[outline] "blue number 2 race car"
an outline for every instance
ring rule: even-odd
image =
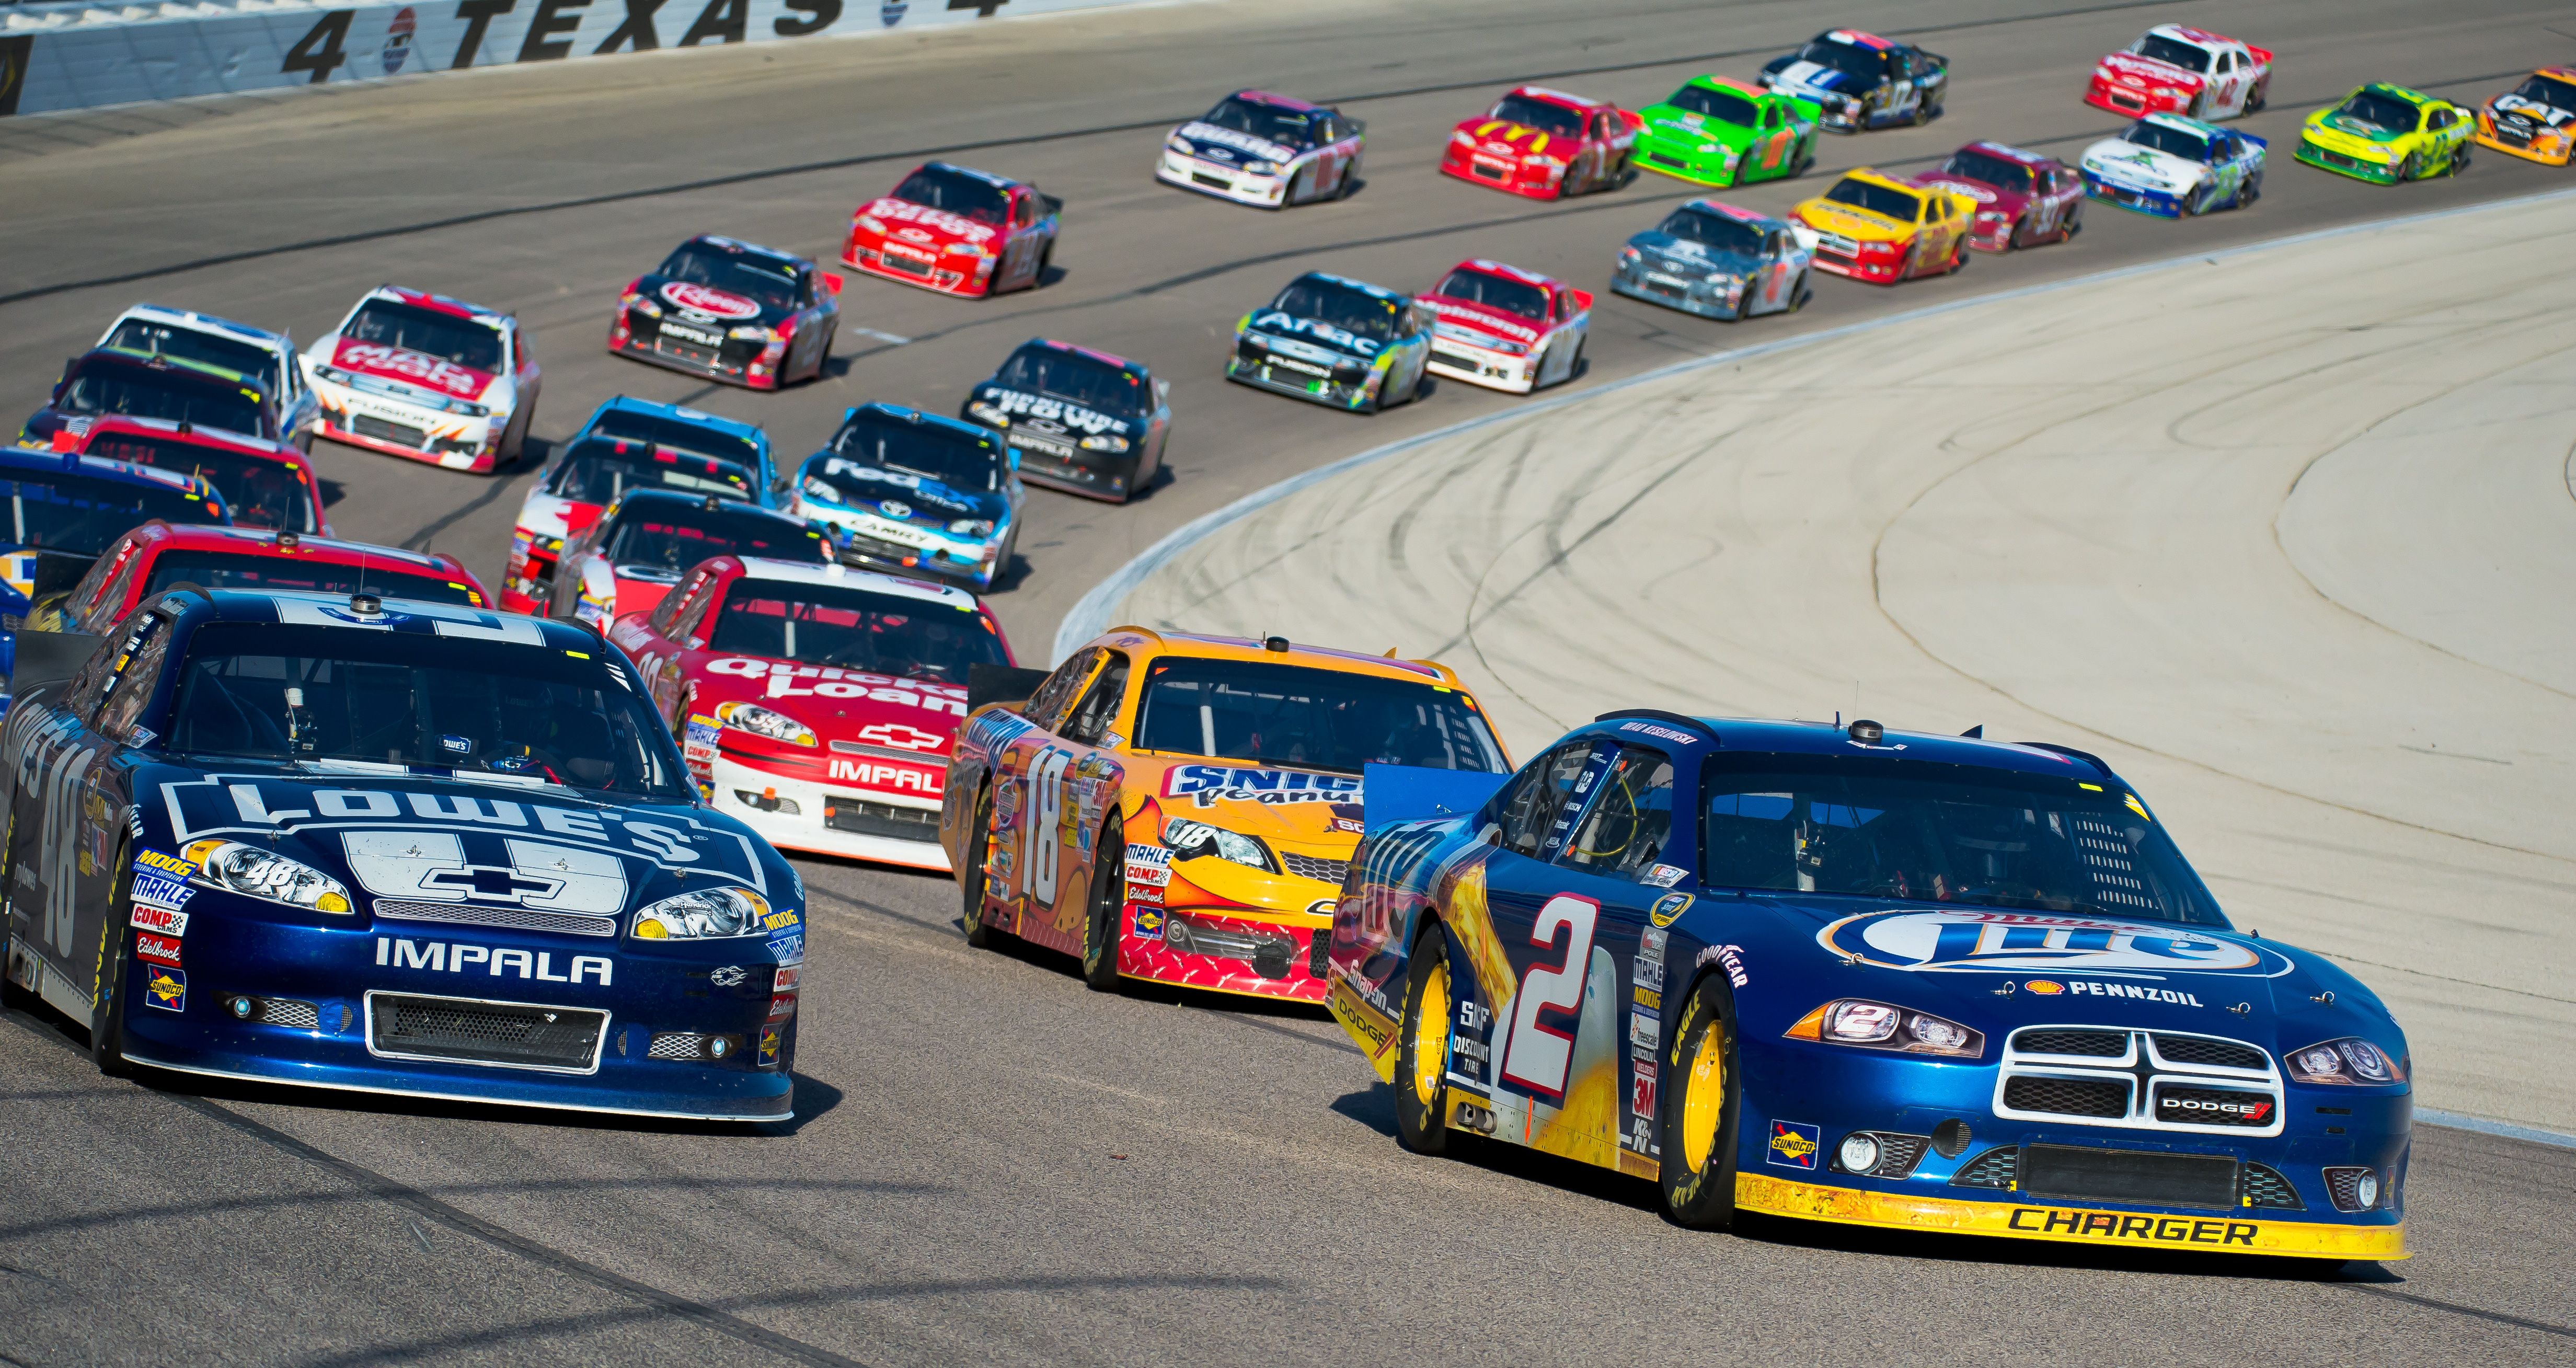
[[[804,891],[784,860],[745,827],[700,805],[679,751],[622,655],[573,625],[418,601],[187,589],[166,594],[50,681],[25,687],[0,733],[9,980],[90,1028],[94,1057],[111,1074],[140,1063],[183,1072],[423,1097],[736,1121],[789,1117]]]
[[[2405,1257],[2402,1197],[2411,1119],[2407,1042],[2377,997],[2326,959],[2235,931],[2143,801],[2099,758],[2060,748],[1817,724],[1701,719],[1633,710],[1575,730],[1489,795],[1461,794],[1458,776],[1371,766],[1364,838],[1331,933],[1329,1007],[1395,1089],[1400,1138],[1433,1153],[1461,1130],[1656,1180],[1677,1223],[1724,1228],[1738,1209],[1867,1226],[2119,1246],[2329,1259]]]

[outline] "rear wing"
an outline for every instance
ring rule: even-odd
[[[1363,767],[1363,824],[1370,833],[1397,822],[1464,815],[1476,812],[1512,777],[1507,773],[1489,773],[1371,763]]]

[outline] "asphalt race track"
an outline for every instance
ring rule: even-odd
[[[2576,1303],[2562,1253],[2576,1217],[2576,1151],[2460,1130],[2419,1127],[2410,1180],[2412,1260],[2325,1270],[1873,1234],[1771,1221],[1708,1237],[1664,1224],[1648,1186],[1513,1151],[1424,1160],[1395,1146],[1391,1099],[1325,1016],[1198,997],[1088,994],[1065,959],[969,951],[947,880],[805,860],[813,902],[796,1122],[749,1128],[639,1124],[97,1075],[60,1017],[12,1012],[0,1027],[1,1089],[0,1356],[15,1363],[480,1361],[917,1363],[1628,1362],[2576,1362]],[[949,412],[1015,341],[1044,333],[1143,358],[1174,382],[1173,480],[1125,509],[1034,491],[1018,569],[996,604],[1032,664],[1078,597],[1169,530],[1292,473],[1519,403],[1454,384],[1376,420],[1327,413],[1216,379],[1231,321],[1308,266],[1414,288],[1462,256],[1496,256],[1600,290],[1584,386],[1721,350],[1974,295],[2380,217],[2570,188],[2569,175],[2482,151],[2464,177],[2382,190],[2289,164],[2298,118],[2362,80],[2389,78],[2471,102],[2576,46],[2563,6],[2460,5],[1857,3],[1831,20],[1911,36],[1953,59],[1954,95],[1931,128],[1828,140],[1808,180],[1725,195],[1776,210],[1861,162],[1911,171],[1978,136],[2072,154],[2122,122],[2077,101],[2084,64],[2165,18],[2207,23],[2280,52],[2270,112],[2246,121],[2278,154],[2258,206],[2175,225],[2089,207],[2082,238],[1888,291],[1826,279],[1805,315],[1730,328],[1618,299],[1601,287],[1618,242],[1693,191],[1648,175],[1615,194],[1543,205],[1440,179],[1432,167],[1449,123],[1532,78],[1640,106],[1699,69],[1747,74],[1827,21],[1809,6],[1216,0],[901,37],[710,51],[0,123],[0,406],[24,414],[118,308],[143,298],[320,334],[364,288],[389,279],[518,311],[547,371],[535,435],[560,438],[612,393],[676,399],[766,423],[789,458],[821,442],[845,405],[879,397]],[[1037,292],[979,304],[853,279],[835,376],[779,397],[713,390],[601,351],[614,292],[686,234],[711,230],[828,257],[855,205],[932,152],[1032,180],[1069,202],[1057,278]],[[1365,190],[1348,202],[1267,215],[1155,185],[1147,170],[1159,132],[1242,85],[1339,100],[1370,124]],[[480,479],[323,445],[342,535],[456,552],[495,581],[529,468]],[[2300,513],[2319,575],[2403,618],[2425,606],[2340,554],[2333,497]],[[1812,441],[1847,460],[1852,424],[1811,390]],[[2561,1081],[2566,1063],[2508,1038],[2492,1046]],[[1288,559],[1270,573],[1326,587],[1334,566]],[[2405,269],[2436,275],[2447,257],[2438,232]],[[2529,891],[2563,920],[2564,882]]]

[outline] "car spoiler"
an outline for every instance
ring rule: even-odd
[[[1049,675],[1049,671],[1017,668],[976,662],[969,669],[967,711],[970,715],[989,704],[1002,703],[1016,707],[1026,702]]]
[[[38,686],[66,682],[80,671],[105,638],[87,634],[22,630],[16,631],[7,692],[12,701]]]
[[[1370,833],[1396,822],[1461,815],[1478,811],[1511,775],[1371,763],[1363,767],[1363,824]]]

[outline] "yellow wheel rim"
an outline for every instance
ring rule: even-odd
[[[1413,1030],[1414,1065],[1412,1083],[1419,1103],[1425,1107],[1433,1105],[1439,1094],[1444,1076],[1450,1007],[1448,970],[1445,963],[1433,965],[1424,985]]]
[[[1723,1050],[1719,1023],[1714,1020],[1700,1036],[1685,1082],[1681,1123],[1683,1156],[1691,1172],[1705,1171],[1714,1148],[1724,1102]]]

